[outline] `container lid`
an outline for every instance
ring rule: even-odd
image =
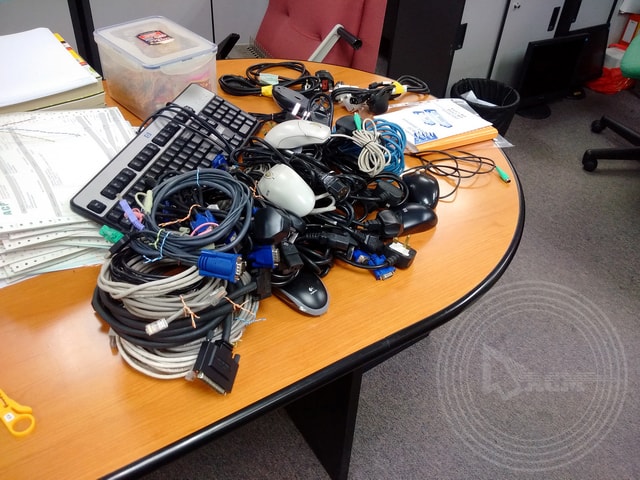
[[[96,29],[93,36],[98,44],[102,41],[123,54],[132,58],[136,62],[147,68],[159,68],[168,64],[206,54],[214,53],[218,50],[215,44],[174,22],[162,16],[152,16],[112,26]]]

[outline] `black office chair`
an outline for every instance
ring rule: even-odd
[[[631,143],[634,147],[619,148],[589,149],[584,152],[582,162],[584,170],[591,172],[597,168],[598,160],[640,160],[640,131],[633,130],[632,128],[612,119],[607,116],[603,117],[591,123],[591,131],[599,133],[607,127]],[[637,35],[629,45],[626,50],[621,61],[621,72],[625,77],[640,80],[640,35]]]

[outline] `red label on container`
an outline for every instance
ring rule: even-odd
[[[175,39],[167,34],[159,30],[155,30],[151,31],[147,31],[139,34],[136,36],[141,40],[150,45],[155,45],[168,43],[173,41]]]

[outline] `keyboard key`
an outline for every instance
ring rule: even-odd
[[[103,212],[106,208],[107,206],[103,203],[97,200],[92,200],[87,206],[87,208],[91,211],[99,214]]]

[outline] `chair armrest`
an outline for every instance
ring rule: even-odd
[[[218,45],[218,49],[216,57],[217,60],[226,59],[228,55],[239,39],[240,35],[236,33],[231,33],[221,41]]]

